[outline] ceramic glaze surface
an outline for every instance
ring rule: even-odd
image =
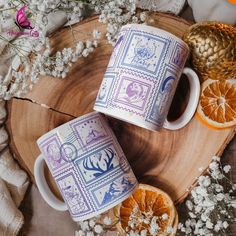
[[[38,144],[42,153],[64,199],[73,219],[77,221],[97,215],[113,207],[128,197],[133,191],[137,185],[137,181],[122,150],[115,137],[112,131],[101,114],[94,112],[71,121],[55,129],[43,136],[38,140]]]
[[[163,126],[181,74],[183,70],[189,51],[188,47],[182,40],[171,34],[157,28],[146,26],[145,25],[128,25],[122,28],[110,60],[102,83],[97,98],[94,109],[114,117],[122,119],[139,126],[151,129],[158,130]]]

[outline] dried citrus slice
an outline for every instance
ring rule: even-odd
[[[230,127],[236,125],[236,80],[230,80],[218,81],[209,79],[204,81],[202,85],[202,89],[199,104],[197,111],[197,115],[200,120],[205,124],[212,128],[221,129]]]
[[[173,202],[170,197],[166,193],[159,189],[151,186],[150,185],[140,184],[136,191],[127,199],[115,208],[115,214],[120,218],[120,222],[117,226],[118,230],[121,234],[121,235],[125,235],[126,233],[135,232],[141,233],[141,231],[146,230],[146,235],[175,235],[174,228],[176,230],[178,222],[178,216]]]

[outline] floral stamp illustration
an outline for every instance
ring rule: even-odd
[[[168,39],[164,39],[155,35],[147,33],[136,33],[134,30],[130,32],[131,35],[128,41],[128,45],[125,51],[121,60],[121,67],[124,67],[138,71],[151,74],[152,76],[156,76],[160,66],[163,62],[165,57],[165,53],[170,42]]]
[[[142,39],[138,39],[136,44],[134,48],[134,55],[132,59],[131,63],[138,66],[139,65],[147,68],[152,64],[148,63],[148,59],[149,60],[154,57],[156,51],[156,47],[155,43],[151,44],[149,42],[150,39],[148,39],[148,43],[144,43]]]

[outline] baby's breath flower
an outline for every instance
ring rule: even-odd
[[[227,173],[231,170],[231,166],[229,165],[227,165],[223,167],[224,172]]]
[[[72,22],[77,22],[82,19],[84,9],[88,7],[100,14],[99,19],[102,22],[107,24],[107,31],[106,35],[109,42],[114,44],[120,29],[124,24],[135,22],[140,23],[145,20],[145,13],[141,13],[139,18],[135,16],[136,6],[136,0],[96,0],[80,1],[68,0],[64,1],[56,0],[33,0],[27,3],[27,10],[34,17],[30,20],[34,20],[34,28],[39,34],[38,38],[33,39],[29,37],[19,38],[18,40],[18,44],[14,42],[14,50],[20,58],[23,66],[20,68],[23,68],[22,72],[16,72],[14,76],[11,70],[5,77],[1,75],[0,82],[0,98],[9,99],[14,96],[22,96],[32,89],[34,84],[38,81],[41,75],[47,75],[61,78],[65,78],[71,66],[75,62],[81,57],[87,57],[98,46],[98,42],[101,37],[101,33],[96,29],[92,31],[93,40],[88,40],[84,42],[80,41],[75,43],[75,47],[62,49],[63,50],[52,55],[52,51],[50,45],[49,40],[46,36],[47,33],[50,33],[49,18],[59,11],[63,11],[67,20],[69,21],[68,26]],[[4,21],[12,15],[12,12],[2,10],[0,16],[0,22]],[[16,6],[11,1],[4,1],[2,8],[6,9],[14,7]],[[29,60],[28,56],[31,52],[34,56],[33,59]],[[23,6],[24,2],[23,2],[17,7]],[[25,50],[27,44],[28,46],[27,50]],[[72,31],[74,37],[73,28]]]
[[[219,157],[214,156],[212,162],[209,166],[208,175],[204,176],[201,176],[197,179],[198,185],[194,187],[191,191],[190,199],[186,200],[186,204],[190,218],[185,221],[184,224],[180,223],[178,229],[186,235],[206,235],[210,236],[217,235],[226,235],[225,230],[229,228],[229,223],[234,216],[232,216],[233,212],[233,208],[236,208],[236,195],[235,191],[236,189],[234,186],[224,174],[229,172],[231,168],[230,166],[225,166],[225,170],[221,165]],[[229,187],[225,187],[222,181],[225,180]]]
[[[90,5],[96,12],[100,14],[99,17],[99,21],[103,23],[107,24],[107,33],[106,35],[109,42],[114,45],[118,35],[120,28],[124,25],[128,23],[140,23],[144,21],[146,17],[145,13],[141,13],[139,17],[135,16],[136,10],[136,0],[102,0],[104,1],[96,0],[89,0]]]
[[[94,230],[95,233],[100,234],[103,232],[103,229],[101,225],[95,225]]]
[[[220,157],[216,156],[213,156],[212,159],[214,161],[220,162]]]
[[[193,203],[189,200],[187,200],[186,203],[186,205],[191,212],[193,208]]]
[[[75,232],[75,236],[85,236],[85,232],[81,230]]]
[[[94,232],[92,231],[88,231],[86,234],[86,236],[95,236]]]
[[[159,226],[157,222],[157,218],[158,217],[154,216],[151,221],[151,223],[149,231],[151,235],[157,235],[157,234],[159,230]]]
[[[89,221],[89,225],[92,229],[96,224],[96,223],[94,219],[90,219]]]
[[[213,229],[213,223],[208,220],[206,223],[206,227],[209,229]]]
[[[89,224],[89,222],[87,221],[82,221],[84,222],[80,222],[81,229],[84,231],[86,231],[90,229]]]
[[[162,220],[166,221],[168,219],[168,215],[169,214],[165,213],[161,216]]]
[[[105,216],[103,220],[103,223],[108,226],[112,224],[112,219],[110,217],[106,216]]]

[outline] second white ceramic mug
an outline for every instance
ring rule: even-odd
[[[105,114],[154,131],[158,131],[163,127],[172,130],[180,129],[186,125],[191,119],[195,112],[198,102],[200,90],[200,83],[197,75],[191,68],[184,68],[189,53],[189,49],[187,44],[179,38],[168,32],[151,26],[135,24],[131,24],[122,27],[121,31],[111,57],[95,103],[94,109]],[[172,122],[168,122],[166,118],[180,78],[182,73],[187,76],[190,86],[190,94],[189,101],[184,113],[176,120]]]
[[[41,194],[45,201],[52,207],[57,210],[64,211],[69,210],[71,216],[74,221],[80,221],[88,219],[104,212],[117,205],[130,196],[138,184],[137,180],[114,134],[103,115],[97,112],[93,112],[70,121],[50,131],[39,138],[37,142],[42,154],[37,158],[34,168],[34,172],[36,183]],[[63,198],[64,202],[60,201],[50,190],[44,174],[44,165],[46,162]]]

